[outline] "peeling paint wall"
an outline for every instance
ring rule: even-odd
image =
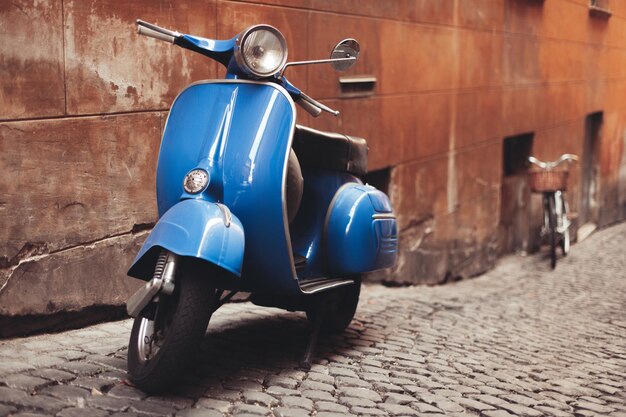
[[[123,2],[108,0],[18,0],[0,3],[0,233],[0,317],[33,316],[80,310],[93,305],[120,305],[137,284],[125,277],[125,270],[155,219],[154,172],[161,133],[169,106],[180,89],[194,81],[222,76],[225,70],[202,56],[135,34],[134,19],[139,18],[187,33],[216,38],[229,38],[249,25],[264,22],[278,27],[287,37],[291,61],[326,57],[338,40],[355,36],[362,44],[362,60],[345,75],[324,66],[289,68],[289,78],[306,92],[343,112],[339,119],[326,115],[316,119],[301,113],[300,123],[368,138],[371,170],[390,168],[390,194],[398,215],[402,254],[396,267],[370,278],[397,283],[437,283],[479,273],[492,266],[499,251],[503,137],[534,132],[534,154],[545,160],[567,152],[582,154],[585,117],[592,112],[604,112],[600,151],[600,224],[608,224],[626,217],[626,2],[610,0],[611,18],[589,15],[588,0],[414,0],[410,1],[258,0],[167,0]],[[373,94],[358,98],[342,97],[338,77],[348,75],[373,75],[377,80]],[[569,199],[574,210],[580,205],[580,166],[573,166]],[[540,218],[538,199],[532,200],[530,218]]]

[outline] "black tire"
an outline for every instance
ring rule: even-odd
[[[321,324],[321,332],[328,334],[340,334],[349,326],[355,314],[357,307],[360,294],[361,284],[361,278],[357,277],[353,285],[345,286],[332,290],[327,294],[323,294],[316,302],[327,302],[324,317]],[[308,320],[313,323],[315,322],[318,309],[313,306],[306,311]]]
[[[173,387],[175,382],[183,376],[191,362],[205,334],[216,301],[215,292],[208,278],[193,276],[183,263],[178,269],[175,280],[175,292],[169,296],[161,296],[152,321],[140,316],[135,319],[129,342],[128,355],[128,373],[130,381],[147,393],[159,393]],[[146,335],[140,345],[139,337],[151,322],[162,331],[157,352],[153,356],[145,355]],[[154,303],[145,308],[155,308]],[[150,342],[149,347],[155,346]]]
[[[569,253],[571,243],[570,242],[570,236],[569,229],[566,229],[563,234],[560,244],[563,255],[563,256],[567,256]]]
[[[568,227],[564,229],[560,242],[560,246],[564,257],[569,254],[570,246],[570,241],[569,224]],[[560,197],[561,201],[561,213],[557,213],[561,218],[561,224],[563,225],[567,224],[569,220],[567,219],[568,209],[567,204],[562,193]]]
[[[554,269],[556,265],[556,250],[558,237],[557,226],[557,220],[555,206],[555,195],[551,193],[548,197],[548,205],[549,235],[548,235],[550,250],[550,264],[552,269]]]

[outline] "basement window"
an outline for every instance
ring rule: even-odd
[[[386,194],[390,193],[389,192],[389,187],[391,172],[390,167],[386,167],[381,169],[368,172],[365,176],[364,181],[365,183],[373,186]]]
[[[609,0],[590,0],[589,9],[589,13],[591,16],[603,18],[608,19],[612,14],[609,8]]]
[[[522,175],[525,176],[528,168],[528,158],[531,154],[532,147],[533,145],[534,133],[527,133],[519,135],[505,138],[503,145],[503,175],[506,177]]]

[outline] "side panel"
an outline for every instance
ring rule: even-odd
[[[146,280],[152,278],[156,248],[164,248],[179,255],[201,259],[219,266],[237,276],[241,275],[241,269],[245,247],[244,231],[240,221],[234,215],[227,219],[223,210],[219,208],[217,204],[204,201],[191,199],[182,201],[174,206],[161,217],[144,244],[133,262],[128,275]]]
[[[347,184],[337,192],[330,208],[327,219],[325,236],[329,268],[334,274],[368,272],[393,266],[397,256],[397,229],[396,220],[387,196],[373,187],[365,185]]]
[[[326,219],[330,205],[339,188],[348,183],[363,184],[358,178],[348,173],[313,169],[304,167],[303,171],[304,181],[304,192],[302,202],[297,216],[291,226],[291,235],[294,254],[304,257],[307,261],[305,266],[298,269],[298,274],[300,281],[329,276],[328,271],[323,239]]]
[[[166,126],[160,152],[157,174],[157,194],[160,216],[181,199],[183,177],[190,170],[200,165],[209,171],[211,179],[208,190],[197,198],[224,203],[242,223],[246,236],[244,263],[241,276],[244,288],[249,291],[263,291],[295,294],[299,292],[295,272],[290,240],[287,228],[284,181],[295,122],[295,110],[293,102],[284,89],[271,83],[248,82],[239,80],[222,80],[192,85],[182,92],[173,104]]]

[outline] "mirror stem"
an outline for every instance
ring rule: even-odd
[[[301,61],[288,62],[283,68],[280,74],[281,78],[288,66],[296,66],[314,64],[329,63],[333,62],[350,61],[355,61],[358,59],[355,57],[347,57],[345,58],[334,58],[317,60]]]

